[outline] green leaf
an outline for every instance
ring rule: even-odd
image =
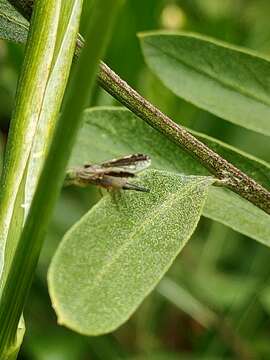
[[[173,143],[168,140],[162,135],[144,123],[128,110],[114,107],[115,108],[99,108],[87,110],[84,115],[84,125],[79,134],[70,162],[70,166],[75,166],[91,162],[99,162],[115,157],[138,152],[143,152],[151,156],[154,169],[155,168],[195,175],[207,175],[208,173],[202,165]],[[237,195],[224,189],[212,187],[209,192],[209,197],[203,211],[203,215],[220,222],[239,232],[270,246],[270,216]],[[269,164],[205,135],[192,131],[192,133],[225,158],[244,171],[264,186],[269,189],[270,171]]]
[[[260,56],[256,53],[199,35],[186,33],[172,34],[157,32],[140,35],[141,45],[146,61],[150,68],[166,86],[179,96],[199,107],[227,120],[233,123],[266,135],[270,135],[270,84],[269,80],[270,66],[269,60]]]
[[[270,216],[247,201],[241,198],[236,194],[226,189],[212,188],[203,211],[204,216],[208,217],[230,227],[236,231],[238,231],[259,241],[265,245],[270,246]]]
[[[170,266],[177,255],[191,236],[198,222],[207,193],[208,187],[213,183],[214,179],[210,177],[188,177],[166,172],[152,170],[144,173],[141,178],[143,185],[150,189],[150,193],[122,192],[106,196],[83,217],[65,236],[53,259],[49,272],[49,289],[53,306],[57,313],[59,323],[65,325],[78,332],[88,335],[96,335],[106,333],[115,329],[128,319],[143,300],[155,286]]]
[[[27,39],[29,28],[29,23],[23,16],[18,13],[10,3],[6,0],[0,0],[0,38],[2,39],[19,43],[25,43]]]

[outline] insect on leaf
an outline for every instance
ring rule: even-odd
[[[109,157],[114,157],[124,154],[141,151],[151,156],[153,168],[194,175],[208,175],[207,170],[195,159],[177,145],[168,140],[161,134],[140,120],[132,113],[126,109],[117,107],[88,108],[84,114],[84,125],[79,134],[77,142],[70,160],[70,166],[76,166],[88,161],[102,162]],[[220,222],[268,246],[270,245],[270,216],[247,201],[230,191],[216,187],[211,187],[203,212],[203,215]],[[270,165],[263,161],[204,134],[187,129],[194,135],[223,157],[232,163],[270,191]]]
[[[143,187],[129,182],[127,178],[135,177],[137,173],[142,171],[151,165],[151,160],[149,156],[142,154],[134,154],[123,157],[98,164],[87,164],[83,166],[69,169],[66,176],[65,183],[66,186],[71,185],[75,185],[84,187],[90,184],[113,190],[113,189],[133,190],[137,191],[148,192],[149,190]]]
[[[113,196],[107,195],[78,222],[65,236],[54,257],[49,270],[49,290],[53,306],[56,311],[59,323],[64,325],[80,333],[88,335],[96,335],[110,332],[118,327],[127,320],[162,277],[191,236],[199,220],[204,202],[207,196],[207,190],[214,180],[210,177],[189,177],[163,171],[147,170],[140,177],[142,185],[151,189],[150,193],[121,192]]]

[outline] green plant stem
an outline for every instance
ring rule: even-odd
[[[17,92],[15,110],[13,114],[8,136],[5,161],[5,169],[0,184],[0,229],[0,272],[1,276],[0,287],[0,294],[4,285],[23,225],[34,193],[41,169],[46,157],[47,152],[57,121],[73,58],[73,53],[71,49],[75,48],[75,40],[78,32],[73,23],[77,23],[81,8],[76,5],[83,0],[72,0],[65,2],[61,1],[52,3],[47,12],[43,11],[44,25],[35,30],[35,39],[27,43],[33,47],[29,62],[29,56],[24,57],[29,66],[24,66],[20,79]],[[42,42],[37,42],[39,31],[43,31]],[[61,10],[61,19],[58,18]],[[26,54],[31,50],[27,48]]]
[[[89,16],[89,26],[87,34],[86,46],[75,69],[67,94],[66,100],[48,154],[30,209],[28,216],[13,259],[6,283],[4,287],[0,301],[0,358],[5,359],[6,352],[15,340],[18,323],[30,288],[48,224],[64,178],[66,165],[80,125],[82,112],[91,94],[91,90],[95,79],[98,63],[106,44],[117,8],[122,0],[95,0]],[[48,0],[38,0],[37,5],[43,4]],[[38,25],[33,20],[33,27]]]
[[[231,190],[260,208],[270,215],[270,192],[246,174],[211,149],[192,135],[183,127],[176,123],[143,97],[131,87],[105,64],[101,61],[98,76],[98,83],[109,93],[139,117],[189,153],[195,158],[218,179],[217,185],[223,186]],[[17,6],[17,9],[25,16],[29,13],[32,5],[30,0],[8,0],[12,3],[24,3],[28,10],[22,10],[23,6]],[[80,36],[77,41],[77,47],[76,56],[80,53],[79,49],[83,47],[84,41]]]
[[[23,221],[24,209],[20,206],[23,202],[24,185],[26,172],[26,165],[29,161],[29,156],[37,126],[40,113],[50,73],[52,60],[54,49],[53,43],[57,33],[59,8],[58,3],[53,3],[50,8],[45,7],[39,11],[46,20],[34,33],[31,29],[29,35],[32,40],[28,42],[26,49],[26,54],[31,53],[31,56],[26,56],[24,60],[24,65],[22,69],[17,89],[15,105],[9,130],[3,171],[3,175],[0,182],[0,201],[1,205],[0,210],[0,274],[1,278],[0,291],[1,292],[4,272],[9,266],[16,245]],[[37,40],[42,32],[43,38],[42,43]],[[50,25],[50,31],[46,31],[47,25]],[[12,227],[12,219],[16,219],[14,222]],[[40,64],[37,69],[36,63]],[[19,206],[15,205],[20,202]]]
[[[266,212],[270,215],[270,193],[263,187],[247,175],[223,158],[200,141],[181,126],[177,124],[152,104],[140,95],[115,73],[105,64],[101,62],[98,80],[99,84],[108,92],[134,113],[154,128],[164,134],[168,138],[176,143],[190,153],[191,155],[199,160],[201,164],[220,180],[219,184],[228,188],[238,194]]]

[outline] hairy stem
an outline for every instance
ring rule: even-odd
[[[181,126],[176,123],[172,120],[139,94],[115,73],[105,64],[101,62],[98,80],[100,85],[115,98],[128,108],[139,117],[190,153],[193,157],[197,158],[204,167],[205,167],[221,181],[219,183],[238,194],[266,212],[270,214],[270,193],[263,187],[247,175],[223,158],[200,141]]]
[[[150,125],[162,133],[168,138],[176,143],[192,155],[219,180],[218,184],[223,186],[231,190],[260,208],[270,215],[270,192],[255,181],[243,172],[211,149],[163,113],[156,107],[144,98],[115,73],[104,63],[101,62],[98,77],[99,84],[109,93],[138,116]],[[27,17],[32,6],[33,0],[9,0],[12,4],[17,3],[16,7],[23,15]],[[76,56],[84,43],[82,38],[78,38]],[[26,5],[27,10],[23,9]]]

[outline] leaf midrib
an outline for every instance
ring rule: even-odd
[[[29,31],[29,26],[23,22],[17,21],[19,20],[14,17],[10,16],[9,16],[6,14],[2,12],[0,12],[0,17],[1,17],[8,21],[12,23],[16,23],[14,24],[17,25],[23,28],[28,31]]]
[[[268,104],[268,102],[255,96],[254,93],[245,92],[243,89],[239,88],[235,85],[218,78],[208,73],[207,72],[197,68],[191,64],[181,59],[159,47],[153,44],[148,42],[147,45],[157,50],[162,53],[166,56],[176,61],[196,72],[206,77],[208,77],[218,83],[225,88],[227,88],[248,98],[255,101],[268,107],[270,106],[270,100]],[[158,77],[160,77],[159,74]]]
[[[148,223],[152,222],[157,216],[163,213],[163,211],[167,209],[169,205],[173,204],[176,197],[182,190],[181,188],[180,190],[173,193],[167,199],[158,209],[162,211],[157,211],[155,215],[151,217],[146,215],[145,214],[145,219],[137,228],[135,224],[135,229],[130,235],[130,239],[121,247],[119,249],[114,255],[108,263],[107,261],[102,268],[99,273],[98,272],[92,282],[92,289],[96,288],[109,270],[111,266],[115,263],[126,250],[134,240],[136,235],[137,235],[146,227]],[[198,187],[206,181],[206,178],[195,184],[194,184],[183,192],[179,194],[181,194],[177,201],[180,201],[185,198],[186,195],[192,194],[193,190]],[[146,214],[152,213],[152,207]]]

